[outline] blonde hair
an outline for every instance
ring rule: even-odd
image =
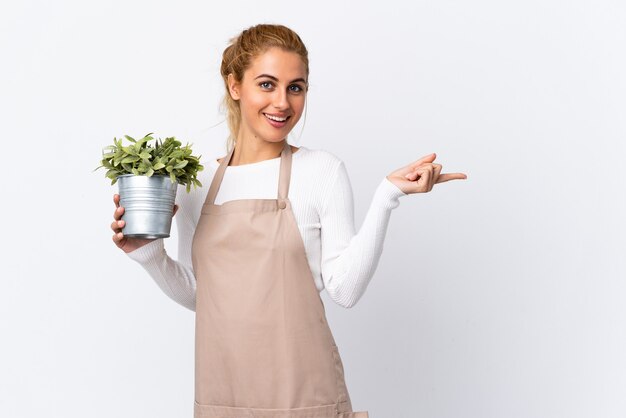
[[[239,103],[230,96],[228,83],[228,75],[232,74],[237,82],[242,82],[245,71],[250,67],[252,60],[272,47],[277,47],[287,51],[297,53],[301,58],[305,66],[307,79],[309,74],[308,52],[303,42],[296,32],[283,25],[265,24],[260,24],[244,30],[237,36],[231,39],[228,47],[224,50],[221,65],[221,74],[223,78],[226,91],[222,103],[222,109],[226,111],[226,118],[230,132],[227,142],[227,150],[230,151],[234,145],[241,125],[241,115]]]

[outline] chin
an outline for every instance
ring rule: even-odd
[[[288,136],[291,131],[289,131],[284,134],[285,135],[279,136],[265,137],[264,140],[268,142],[277,143],[287,139]]]

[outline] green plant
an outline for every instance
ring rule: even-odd
[[[121,139],[114,138],[114,144],[103,148],[101,164],[94,171],[100,168],[107,168],[105,176],[111,179],[111,185],[116,184],[118,176],[129,174],[150,176],[157,175],[168,175],[172,181],[185,186],[188,193],[193,183],[194,187],[203,185],[197,179],[197,173],[203,170],[198,157],[191,155],[192,151],[189,144],[182,146],[181,142],[172,137],[168,137],[164,140],[156,139],[153,145],[148,142],[154,140],[150,132],[141,139],[137,140],[127,135],[123,135],[131,144],[124,146]]]

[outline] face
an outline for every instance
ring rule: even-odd
[[[246,70],[242,82],[236,82],[231,74],[228,80],[230,94],[235,100],[239,100],[242,119],[238,138],[261,140],[269,142],[279,142],[286,138],[288,134],[301,117],[304,107],[307,89],[306,68],[299,55],[294,52],[288,52],[278,48],[271,48],[253,60],[250,67]]]

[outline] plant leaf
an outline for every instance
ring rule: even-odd
[[[180,169],[184,167],[188,164],[188,162],[187,160],[183,160],[183,161],[179,163],[174,166],[175,169]]]
[[[122,149],[126,154],[133,155],[137,155],[140,153],[134,149],[136,148],[129,146],[126,147],[122,147]]]
[[[125,158],[121,161],[122,164],[127,163],[132,163],[136,162],[140,160],[140,157],[138,156],[129,156]]]

